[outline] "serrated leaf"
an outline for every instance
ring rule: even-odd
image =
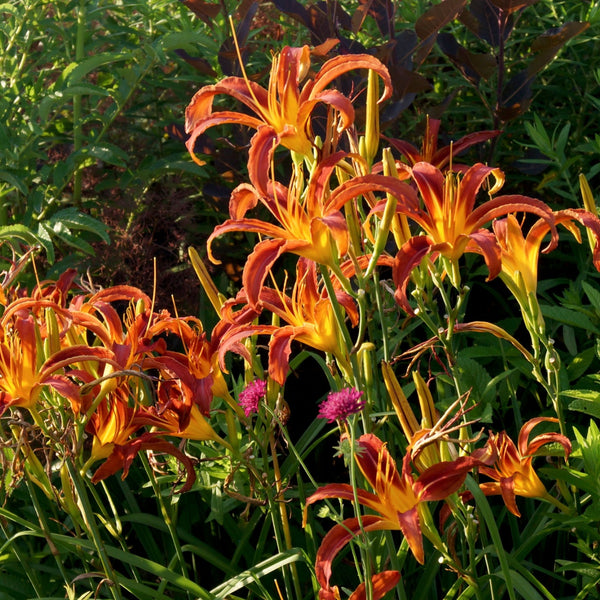
[[[79,211],[73,207],[62,210],[54,214],[49,221],[51,226],[57,222],[74,229],[87,231],[96,235],[108,244],[110,242],[110,238],[107,232],[106,226],[100,221]]]
[[[127,60],[129,60],[134,56],[130,53],[117,52],[111,53],[106,52],[92,56],[81,61],[72,63],[65,68],[53,89],[61,89],[63,83],[67,88],[79,83],[87,74],[98,68],[109,64],[113,64]]]
[[[0,170],[0,180],[4,181],[15,188],[24,195],[27,195],[28,191],[27,186],[23,180],[11,173],[5,170]]]
[[[486,369],[478,362],[460,355],[454,368],[458,369],[460,382],[470,391],[470,399],[479,405],[475,411],[477,417],[483,422],[490,422],[492,415],[492,410],[491,401],[495,398],[496,392],[495,385]]]

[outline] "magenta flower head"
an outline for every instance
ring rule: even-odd
[[[363,392],[355,388],[345,388],[337,392],[332,392],[328,395],[327,399],[320,404],[318,417],[326,419],[331,423],[337,420],[346,421],[349,415],[358,413],[364,408],[366,401],[361,399]]]
[[[239,393],[238,403],[243,409],[246,416],[247,417],[258,412],[258,409],[260,400],[265,398],[267,385],[265,380],[256,379],[247,385],[243,391]]]

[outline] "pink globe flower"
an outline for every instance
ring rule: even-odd
[[[240,392],[238,400],[239,405],[243,408],[244,412],[247,417],[258,412],[258,409],[260,400],[265,398],[266,392],[266,382],[262,380],[258,379],[247,385],[245,389]]]
[[[346,421],[348,417],[361,411],[365,405],[365,400],[360,400],[364,392],[354,388],[345,388],[337,392],[332,392],[328,395],[327,399],[320,404],[318,417],[326,419],[331,423],[337,420]]]

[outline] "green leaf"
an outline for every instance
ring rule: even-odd
[[[294,562],[301,560],[307,563],[309,562],[302,549],[296,548],[281,552],[231,578],[227,581],[210,591],[211,597],[215,600],[220,600],[225,598],[229,595],[247,585],[252,583],[268,574]]]
[[[585,374],[590,366],[596,355],[596,348],[592,347],[580,352],[572,358],[571,362],[567,366],[567,371],[569,379],[572,382],[577,380]]]
[[[49,221],[50,224],[61,223],[73,229],[88,231],[94,234],[100,238],[106,243],[110,243],[110,238],[107,232],[106,225],[100,221],[79,211],[73,207],[69,207],[54,214]]]
[[[74,62],[68,65],[64,70],[54,86],[54,90],[60,89],[64,83],[65,87],[70,87],[78,83],[89,73],[100,67],[110,64],[114,64],[120,62],[133,58],[133,54],[128,52],[115,52],[111,53],[107,52],[92,56],[78,63]]]
[[[9,172],[5,170],[0,170],[0,179],[6,182],[16,189],[24,195],[27,195],[28,191],[27,186],[23,180]]]
[[[44,97],[41,101],[38,110],[40,119],[44,124],[47,120],[51,110],[55,108],[61,107],[74,96],[95,95],[106,97],[111,95],[109,91],[105,89],[95,85],[84,83],[79,84],[58,90]]]
[[[582,285],[583,289],[587,296],[590,302],[596,311],[600,314],[600,291],[587,282],[583,280]]]
[[[510,600],[516,600],[515,592],[512,580],[512,575],[513,571],[509,568],[509,563],[508,558],[503,546],[501,537],[497,526],[496,519],[484,494],[471,475],[467,475],[465,482],[467,489],[471,492],[476,503],[477,509],[480,513],[491,537],[493,545],[501,567],[501,574],[495,573],[504,579]]]
[[[600,334],[600,331],[587,316],[577,311],[557,306],[541,305],[542,313],[544,317],[547,317],[564,324],[583,329],[596,334]]]

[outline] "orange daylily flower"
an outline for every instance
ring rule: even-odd
[[[139,451],[148,450],[170,454],[179,460],[185,467],[188,477],[180,492],[188,491],[194,483],[196,477],[191,459],[172,444],[161,437],[168,432],[143,432],[138,437],[133,437],[140,429],[147,425],[163,426],[166,420],[157,416],[144,407],[129,407],[122,391],[118,389],[100,403],[86,425],[86,432],[93,435],[92,450],[87,466],[99,460],[106,459],[93,475],[91,482],[96,483],[114,474],[119,470],[123,469],[122,478],[127,477],[131,463]]]
[[[100,402],[86,424],[86,432],[93,436],[90,463],[107,458],[112,452],[116,445],[125,445],[137,431],[146,424],[146,419],[144,419],[145,409],[130,407],[122,390],[117,390]]]
[[[444,174],[431,164],[421,162],[409,169],[421,195],[424,207],[419,206],[416,194],[412,198],[407,195],[402,203],[398,203],[397,211],[413,221],[425,232],[421,235],[413,236],[404,244],[395,257],[393,275],[397,289],[395,295],[397,301],[408,314],[413,314],[405,292],[411,272],[426,255],[443,256],[454,263],[466,252],[476,252],[483,255],[489,270],[489,280],[498,275],[501,269],[500,249],[492,232],[481,227],[498,217],[514,212],[525,212],[537,215],[547,222],[552,238],[549,248],[556,246],[558,236],[554,223],[555,217],[550,208],[540,200],[520,195],[509,195],[497,196],[475,208],[475,202],[481,186],[493,175],[497,181],[490,191],[490,196],[501,187],[504,177],[501,171],[478,163],[468,169],[462,177],[453,173]]]
[[[314,137],[311,130],[311,116],[316,105],[322,103],[336,110],[339,115],[338,134],[348,128],[354,122],[354,111],[351,101],[337,90],[326,89],[338,76],[355,69],[366,69],[376,71],[384,80],[385,90],[380,102],[391,96],[392,86],[389,74],[385,66],[374,57],[364,54],[334,57],[324,63],[318,73],[299,89],[300,84],[307,76],[310,69],[310,50],[308,46],[300,48],[286,47],[273,59],[268,90],[244,77],[228,77],[214,85],[205,86],[195,94],[186,110],[185,128],[190,137],[185,144],[195,161],[200,162],[194,154],[194,148],[197,137],[212,126],[228,123],[238,123],[255,129],[268,128],[269,140],[260,137],[260,142],[272,146],[274,142],[304,156],[311,156]],[[213,111],[212,105],[214,97],[221,94],[229,95],[249,108],[256,116],[234,111]],[[256,146],[259,140],[253,140],[252,145]]]
[[[468,170],[468,166],[453,163],[453,158],[473,145],[481,143],[500,135],[501,131],[497,130],[486,130],[469,134],[448,145],[438,149],[438,135],[442,120],[427,118],[426,127],[421,150],[409,143],[402,140],[385,138],[392,147],[399,151],[406,159],[409,165],[413,166],[420,162],[426,162],[441,170],[450,163],[453,171],[462,172]]]
[[[316,264],[308,259],[300,258],[297,264],[296,278],[291,296],[286,295],[278,289],[262,286],[255,309],[250,305],[246,290],[242,289],[235,298],[226,302],[222,308],[223,321],[230,324],[228,329],[221,335],[219,346],[219,359],[223,370],[225,353],[231,350],[245,356],[243,348],[238,342],[250,336],[263,334],[272,336],[269,345],[269,377],[283,386],[287,375],[292,341],[296,340],[318,350],[333,354],[342,365],[347,363],[346,351],[330,300],[325,290],[319,287]],[[335,296],[355,326],[358,321],[358,313],[352,298],[344,292],[338,291]],[[263,309],[276,316],[286,323],[279,326],[253,323]],[[241,309],[234,313],[234,307],[240,305]]]
[[[355,457],[360,469],[370,486],[374,489],[374,493],[361,489],[354,490],[349,484],[329,484],[320,488],[307,499],[307,506],[319,500],[330,498],[338,498],[354,501],[355,495],[359,503],[376,513],[346,519],[331,529],[325,536],[317,553],[316,566],[316,577],[323,590],[331,589],[329,583],[332,572],[331,568],[333,559],[351,539],[363,531],[390,530],[401,530],[419,564],[424,564],[424,552],[422,536],[421,502],[443,500],[460,488],[470,470],[481,463],[481,458],[461,457],[453,461],[441,462],[426,469],[415,479],[411,470],[411,455],[408,451],[403,459],[400,473],[384,442],[372,434],[365,434],[358,439]]]
[[[506,218],[493,221],[493,230],[496,236],[501,252],[501,278],[517,298],[523,293],[527,296],[536,293],[537,287],[538,262],[542,243],[550,228],[548,222],[542,219],[536,222],[524,237],[521,225],[514,214],[509,214]],[[565,209],[554,213],[555,223],[564,225],[581,244],[581,237],[577,222],[586,227],[596,241],[593,253],[594,266],[600,271],[600,219],[592,213],[582,209]]]
[[[103,363],[111,363],[111,354],[102,348],[75,345],[61,348],[46,358],[39,354],[39,347],[47,324],[37,322],[32,314],[27,314],[32,306],[43,304],[59,313],[66,312],[52,302],[37,302],[24,298],[9,304],[0,322],[0,414],[9,406],[22,407],[33,411],[44,387],[50,387],[69,400],[74,410],[80,404],[79,386],[62,372],[70,366],[86,362]]]
[[[335,266],[347,253],[349,244],[347,223],[341,210],[347,202],[361,195],[379,191],[399,195],[410,188],[395,178],[372,174],[352,178],[332,190],[328,187],[330,179],[339,162],[350,155],[340,151],[320,161],[316,166],[306,187],[300,176],[294,176],[288,188],[270,180],[264,165],[271,163],[272,149],[258,165],[249,164],[249,174],[253,185],[242,184],[233,191],[229,207],[230,219],[215,228],[207,242],[209,256],[213,262],[217,262],[211,252],[211,244],[215,237],[231,231],[245,231],[258,233],[269,238],[259,242],[249,256],[243,272],[243,282],[250,304],[255,305],[268,271],[283,252],[290,252],[324,265]],[[245,214],[261,202],[281,225],[276,225],[253,218],[247,218]]]
[[[554,498],[550,496],[542,482],[533,468],[532,463],[535,453],[543,446],[550,443],[560,444],[564,449],[566,459],[571,451],[571,443],[564,435],[557,433],[548,433],[540,434],[529,441],[529,436],[533,428],[543,422],[557,423],[558,419],[550,417],[538,417],[530,420],[522,426],[516,446],[504,431],[498,434],[491,433],[485,448],[474,452],[475,457],[482,453],[493,453],[496,457],[494,465],[490,467],[484,465],[479,467],[480,473],[486,475],[495,481],[482,483],[479,486],[486,495],[501,495],[509,511],[517,517],[521,516],[516,504],[516,496],[545,499],[555,504]]]

